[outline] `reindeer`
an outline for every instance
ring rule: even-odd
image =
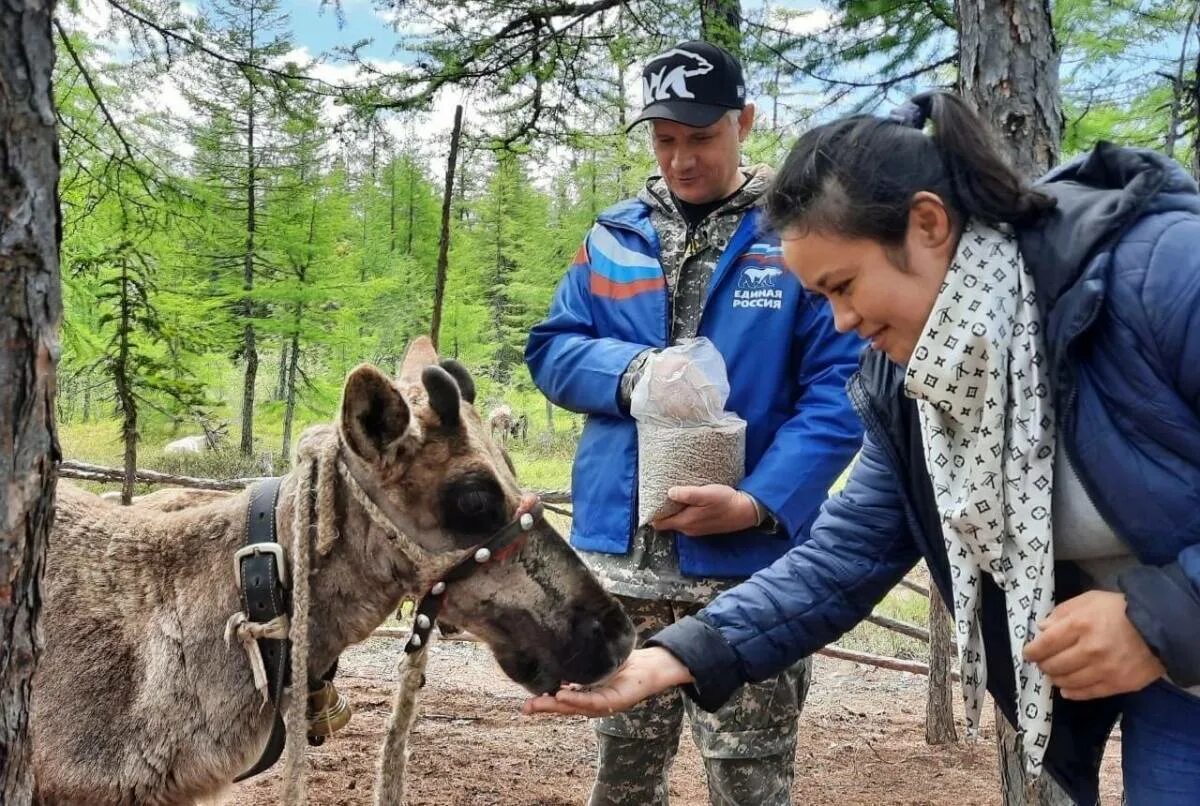
[[[67,483],[59,483],[55,524],[46,558],[42,623],[45,650],[34,678],[31,729],[38,804],[173,806],[215,797],[259,757],[275,718],[254,675],[251,646],[227,641],[227,629],[242,637],[242,603],[231,560],[246,539],[249,493],[219,493],[170,491],[122,509]],[[441,584],[440,577],[513,519],[521,498],[515,479],[473,407],[474,385],[461,364],[439,361],[427,338],[412,345],[396,382],[366,364],[349,373],[335,423],[306,430],[297,446],[294,470],[284,478],[274,510],[278,538],[291,572],[291,677],[303,687],[311,670],[327,670],[346,646],[369,636],[405,597],[421,598]],[[532,692],[552,692],[564,681],[593,682],[610,674],[633,647],[631,622],[557,533],[540,520],[520,543],[445,590],[442,616],[487,641],[504,672]],[[284,697],[288,739],[284,803],[303,802],[302,763],[306,696]]]
[[[514,419],[511,407],[506,404],[500,404],[492,409],[488,417],[488,426],[492,440],[503,449],[507,449],[508,440],[512,430]]]

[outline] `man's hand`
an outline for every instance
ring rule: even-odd
[[[566,686],[554,695],[542,695],[528,699],[522,706],[522,714],[548,713],[600,717],[624,711],[651,696],[674,686],[692,682],[691,672],[673,655],[661,647],[635,650],[624,663],[605,683],[587,690]]]
[[[759,520],[758,511],[750,497],[745,493],[724,485],[711,484],[702,486],[673,487],[667,493],[671,500],[684,505],[683,509],[674,515],[654,521],[652,526],[661,531],[674,530],[690,536],[700,536],[741,531],[756,526]]]
[[[1140,690],[1165,674],[1165,670],[1126,615],[1126,600],[1123,594],[1098,591],[1091,591],[1058,605],[1040,625],[1041,633],[1024,647],[1024,657],[1039,666],[1067,700],[1085,700]]]

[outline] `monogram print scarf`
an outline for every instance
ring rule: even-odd
[[[906,369],[905,392],[917,402],[924,451],[950,561],[956,624],[968,734],[977,732],[986,682],[985,651],[979,626],[983,575],[989,575],[1004,593],[1018,700],[1018,726],[1028,771],[1039,775],[1051,725],[1051,685],[1042,672],[1022,659],[1022,647],[1037,634],[1037,623],[1050,613],[1054,600],[1051,504],[1055,441],[1055,420],[1034,286],[1011,233],[968,221],[928,322]]]

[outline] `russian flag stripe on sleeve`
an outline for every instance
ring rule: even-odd
[[[622,244],[605,227],[594,227],[589,242],[589,250],[590,264],[593,271],[616,283],[626,283],[661,278],[662,270],[657,260],[653,257],[636,251]]]

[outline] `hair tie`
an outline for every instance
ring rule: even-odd
[[[922,131],[930,116],[930,108],[934,92],[926,91],[913,96],[902,104],[894,108],[888,115],[889,119],[904,126]]]
[[[920,130],[924,128],[927,119],[926,115],[917,104],[910,100],[891,110],[888,116],[890,120],[906,127]]]

